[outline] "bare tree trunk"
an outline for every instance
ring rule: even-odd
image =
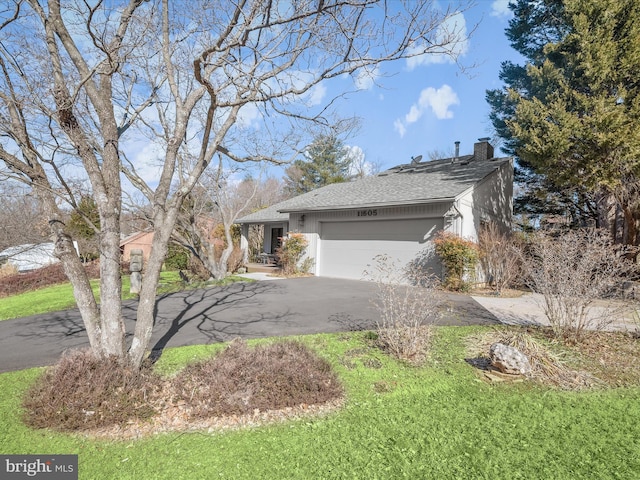
[[[145,357],[150,341],[155,320],[156,291],[164,261],[175,222],[179,205],[175,204],[166,214],[160,212],[154,217],[155,232],[150,255],[145,269],[139,298],[134,335],[128,354],[129,360],[133,365],[141,365]]]
[[[38,192],[46,211],[55,244],[55,255],[60,259],[66,274],[73,286],[74,299],[83,319],[91,348],[97,354],[102,356],[105,352],[103,346],[101,329],[100,312],[90,284],[89,279],[79,257],[76,252],[72,240],[66,232],[64,223],[59,219],[55,199],[51,197],[50,192]]]

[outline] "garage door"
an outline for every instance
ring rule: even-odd
[[[321,223],[320,238],[319,276],[355,279],[362,279],[364,271],[368,269],[367,265],[372,265],[374,257],[381,254],[387,254],[403,265],[412,260],[420,251],[424,249],[437,231],[441,229],[443,224],[442,219],[406,219],[402,220],[384,220],[349,222],[325,222]]]

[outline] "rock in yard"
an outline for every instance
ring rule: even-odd
[[[531,366],[527,357],[527,356],[515,348],[505,344],[499,343],[493,343],[490,348],[490,357],[492,365],[502,373],[518,375],[526,375],[531,373]]]

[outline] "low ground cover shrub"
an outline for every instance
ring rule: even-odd
[[[39,269],[24,273],[15,273],[11,275],[4,276],[0,276],[0,297],[18,294],[53,285],[68,282],[61,263],[57,263]],[[90,278],[99,278],[99,262],[92,262],[85,265]]]
[[[173,377],[162,377],[147,365],[139,370],[121,363],[115,358],[98,358],[88,351],[75,351],[65,355],[34,384],[23,399],[24,420],[27,425],[37,428],[48,428],[61,431],[83,431],[124,426],[142,421],[148,424],[165,411],[179,405],[186,413],[187,421],[281,409],[303,405],[319,405],[343,397],[343,387],[329,364],[300,342],[291,341],[260,345],[250,348],[244,341],[234,341],[218,355],[194,364],[188,365]]]
[[[72,431],[103,427],[107,425],[121,425],[133,419],[150,418],[155,412],[153,405],[160,393],[161,382],[160,377],[156,375],[147,367],[140,370],[121,364],[117,357],[98,358],[89,351],[72,351],[62,357],[56,365],[48,369],[40,379],[28,390],[23,403],[25,423],[36,428],[49,428],[62,431]]]
[[[301,343],[292,341],[261,345],[252,348],[242,341],[234,341],[224,351],[212,358],[188,367],[179,373],[173,381],[173,389],[178,400],[186,402],[191,406],[191,415],[195,418],[251,413],[257,410],[272,410],[304,404],[310,405],[323,403],[343,396],[343,389],[337,377],[333,372],[330,365]]]

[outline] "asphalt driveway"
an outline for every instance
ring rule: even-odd
[[[312,277],[232,284],[228,286],[181,292],[159,297],[156,306],[157,314],[151,348],[158,352],[170,347],[221,342],[237,338],[251,338],[346,331],[373,327],[380,318],[372,303],[377,291],[376,285],[369,282]],[[64,350],[88,346],[88,341],[78,310],[69,310],[0,322],[0,368],[2,372],[53,364]],[[487,324],[498,323],[497,318],[470,297],[461,295],[448,295],[441,324],[452,325]],[[136,301],[125,302],[123,310],[128,334],[134,330]]]

